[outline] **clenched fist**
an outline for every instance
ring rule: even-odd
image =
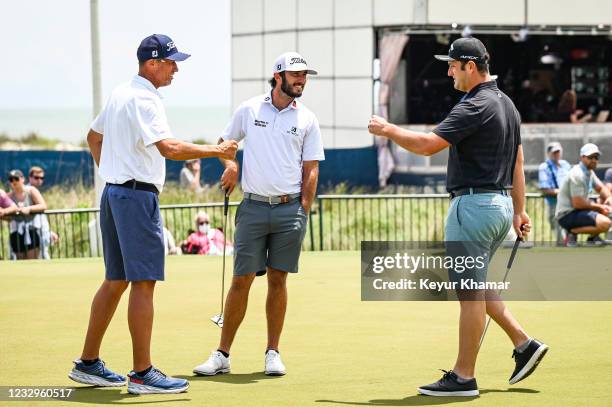
[[[236,152],[237,152],[238,144],[235,140],[227,140],[229,141],[224,141],[217,145],[218,152],[219,154],[219,158],[231,160],[235,158]]]
[[[235,187],[237,183],[238,179],[238,165],[232,161],[227,163],[224,171],[221,178],[221,184],[223,189],[229,194],[231,194]]]
[[[373,115],[370,120],[368,124],[368,129],[370,133],[379,136],[385,136],[384,132],[386,127],[389,126],[388,121],[382,117],[375,115]]]

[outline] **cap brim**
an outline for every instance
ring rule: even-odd
[[[455,60],[447,55],[434,55],[434,58],[441,61],[453,61]]]
[[[166,59],[176,61],[183,61],[190,57],[192,55],[180,52],[177,52],[165,58]]]
[[[310,75],[318,75],[318,72],[314,70],[310,69],[286,69],[286,71],[296,72],[305,71]],[[282,72],[280,71],[277,71],[274,73],[278,72]]]

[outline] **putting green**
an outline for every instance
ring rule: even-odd
[[[220,331],[209,319],[219,311],[221,259],[190,256],[167,258],[167,281],[158,285],[152,351],[154,363],[167,374],[188,378],[192,384],[187,394],[132,396],[124,388],[96,389],[78,385],[67,378],[72,360],[79,356],[87,324],[90,302],[103,276],[102,260],[61,260],[46,262],[0,262],[0,386],[74,386],[78,388],[71,401],[53,401],[51,405],[92,404],[138,404],[162,401],[164,406],[193,404],[215,406],[332,406],[337,405],[392,406],[442,404],[459,401],[463,404],[508,406],[609,405],[609,374],[612,369],[612,302],[515,302],[508,305],[529,333],[550,345],[551,349],[536,372],[526,380],[514,386],[506,384],[513,367],[511,343],[497,326],[492,324],[479,358],[477,376],[481,394],[478,398],[433,398],[416,395],[416,387],[439,379],[441,369],[452,368],[457,348],[458,303],[421,302],[360,302],[360,260],[358,252],[303,253],[300,275],[289,277],[289,307],[280,349],[289,374],[280,378],[269,378],[262,374],[266,340],[264,307],[266,288],[264,277],[257,279],[252,290],[248,312],[232,351],[232,374],[206,378],[192,377],[191,369],[206,359],[218,342]],[[101,356],[116,372],[127,373],[131,367],[131,344],[127,324],[125,295],[105,337]],[[604,249],[595,255],[611,257],[612,251]]]

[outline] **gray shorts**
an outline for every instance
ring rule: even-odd
[[[241,276],[256,272],[258,276],[265,274],[267,267],[286,272],[294,273],[298,272],[298,264],[302,243],[305,236],[307,223],[307,217],[299,198],[290,203],[270,205],[269,203],[245,199],[241,203],[237,211],[235,222],[236,226],[234,248],[234,276]]]

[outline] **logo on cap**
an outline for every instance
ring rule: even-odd
[[[176,48],[176,47],[173,41],[171,41],[166,44],[167,46],[167,51],[169,51],[175,48]]]
[[[153,50],[152,52],[152,56],[153,58],[157,58],[158,56],[158,52],[157,50]]]
[[[299,63],[306,64],[306,61],[302,58],[295,57],[290,59],[290,65],[292,65],[296,63]]]

